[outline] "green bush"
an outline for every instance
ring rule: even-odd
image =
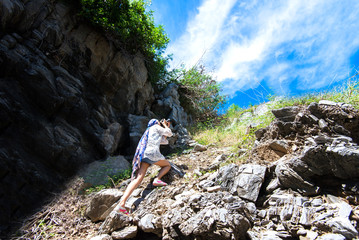
[[[141,51],[147,55],[153,56],[157,54],[162,54],[167,45],[169,40],[161,25],[157,26],[154,24],[153,13],[152,11],[146,11],[147,3],[142,0],[131,1],[129,0],[81,0],[81,7],[82,5],[81,15],[87,18],[94,24],[100,26],[106,30],[109,30],[122,40],[128,49],[134,53],[138,51]]]
[[[196,65],[187,70],[182,65],[180,68],[172,70],[169,74],[169,82],[174,82],[179,85],[179,91],[181,104],[185,111],[193,117],[196,122],[212,122],[216,120],[218,116],[218,111],[225,102],[227,97],[221,94],[221,86],[210,73],[206,72],[204,65]]]

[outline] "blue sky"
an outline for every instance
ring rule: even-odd
[[[243,107],[264,102],[269,94],[292,96],[332,89],[344,82],[359,70],[359,1],[355,0],[223,0],[152,0],[151,8],[154,12],[155,23],[163,25],[171,41],[168,46],[166,53],[173,54],[172,68],[178,66],[182,63],[189,67],[196,63],[200,60],[223,86],[223,93],[229,96],[229,105],[233,103]]]

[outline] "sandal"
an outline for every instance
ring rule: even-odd
[[[120,207],[118,210],[119,213],[124,213],[122,214],[128,215],[129,213],[125,207]]]
[[[162,186],[167,186],[168,184],[160,180],[156,179],[153,181],[153,186],[159,187]]]

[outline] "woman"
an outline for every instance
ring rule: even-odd
[[[168,144],[166,137],[170,137],[173,135],[171,130],[169,127],[170,123],[163,119],[160,123],[157,119],[153,119],[149,121],[148,126],[146,130],[141,138],[137,147],[133,162],[132,180],[126,189],[118,205],[115,210],[116,211],[126,214],[128,213],[125,207],[125,203],[134,190],[140,185],[144,177],[149,166],[153,164],[160,166],[161,168],[156,178],[154,179],[153,184],[155,186],[166,186],[167,184],[160,179],[170,170],[171,166],[168,160],[165,160],[164,156],[160,152],[160,144]]]

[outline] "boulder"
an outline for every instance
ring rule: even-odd
[[[104,214],[108,212],[108,210],[112,211],[113,210],[115,206],[114,204],[120,199],[123,194],[123,192],[118,190],[119,189],[105,189],[95,194],[95,195],[91,200],[88,207],[87,207],[85,215],[93,222],[104,221],[107,216],[108,215]]]
[[[136,226],[128,226],[130,227],[125,227],[124,229],[117,231],[112,232],[111,236],[112,238],[113,239],[118,240],[127,239],[131,239],[136,237],[138,231],[138,227]]]
[[[84,180],[84,184],[83,188],[87,187],[107,184],[111,180],[108,178],[122,174],[126,171],[128,171],[131,167],[130,163],[122,156],[112,156],[114,157],[109,157],[104,161],[95,161],[88,165],[79,172],[79,174]]]
[[[299,113],[300,109],[300,108],[296,106],[292,106],[290,107],[286,107],[279,109],[273,109],[272,112],[276,118],[281,120],[282,121],[287,122],[294,121],[295,118],[298,113]]]
[[[195,152],[202,152],[207,150],[207,146],[202,145],[197,143],[194,147],[193,150]]]
[[[351,223],[348,218],[339,217],[335,217],[328,221],[327,221],[326,225],[328,225],[334,233],[338,233],[344,236],[348,239],[358,238],[358,232],[355,228]]]
[[[106,218],[101,225],[99,229],[99,234],[109,234],[115,231],[123,228],[130,225],[132,223],[132,219],[128,216],[124,214],[116,212],[117,211],[112,211]]]
[[[217,177],[215,181],[220,184],[222,188],[228,190],[231,194],[236,194],[241,198],[255,202],[257,199],[262,185],[265,179],[266,166],[264,166],[247,164],[239,166],[231,164],[221,168],[220,167]]]

